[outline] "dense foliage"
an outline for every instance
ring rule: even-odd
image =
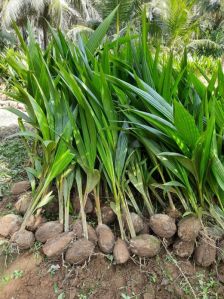
[[[86,216],[84,210],[87,199],[90,194],[94,195],[99,223],[102,223],[100,205],[107,200],[117,215],[121,236],[125,237],[123,221],[126,216],[131,237],[135,235],[130,214],[132,210],[143,216],[151,215],[157,211],[169,208],[173,212],[192,213],[223,226],[224,208],[223,196],[224,188],[223,144],[224,120],[224,74],[219,60],[211,65],[211,73],[204,70],[203,67],[188,61],[186,49],[181,59],[173,55],[172,51],[164,51],[149,44],[146,12],[144,11],[140,28],[135,29],[129,28],[124,35],[106,39],[105,35],[117,12],[116,8],[89,38],[80,38],[77,44],[68,41],[62,32],[51,29],[52,40],[45,51],[40,48],[30,28],[28,45],[24,42],[17,28],[17,34],[21,42],[21,51],[9,50],[4,59],[8,67],[11,89],[10,96],[25,105],[27,114],[11,109],[18,116],[22,137],[28,142],[30,138],[34,140],[32,148],[29,153],[31,164],[27,169],[33,191],[33,201],[25,216],[24,225],[31,214],[47,204],[52,198],[52,184],[57,185],[59,208],[59,218],[68,231],[69,213],[73,213],[70,203],[70,193],[74,185],[79,196],[84,233],[87,237]],[[34,130],[27,130],[23,124],[29,123]]]
[[[154,44],[159,43],[180,52],[186,47],[194,53],[195,52],[199,55],[219,57],[223,54],[224,43],[224,4],[223,0],[166,0],[162,1],[156,0],[112,0],[108,1],[94,0],[89,1],[83,0],[26,0],[3,0],[0,4],[0,17],[1,25],[5,37],[5,32],[9,30],[15,21],[20,28],[25,40],[27,39],[27,25],[29,21],[36,27],[35,34],[40,43],[45,49],[48,42],[48,28],[47,21],[52,26],[60,29],[71,37],[75,36],[81,31],[91,31],[118,5],[116,16],[110,27],[110,32],[120,34],[126,29],[129,22],[133,24],[138,24],[141,17],[141,13],[144,7],[146,8],[148,22],[150,23],[149,33]]]

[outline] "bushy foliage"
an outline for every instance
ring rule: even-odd
[[[16,42],[16,40],[15,36],[11,33],[9,33],[3,30],[0,30],[0,50],[2,50],[6,47],[11,47],[15,46]]]
[[[27,46],[17,30],[21,43],[22,50],[6,56],[5,61],[10,66],[11,94],[16,100],[25,104],[27,115],[13,109],[20,119],[21,134],[25,139],[33,138],[35,142],[30,154],[32,162],[27,171],[32,185],[34,197],[33,202],[25,217],[24,224],[31,214],[49,202],[52,198],[51,186],[55,183],[58,191],[59,211],[59,218],[68,230],[68,216],[71,211],[70,200],[70,192],[74,186],[79,197],[84,231],[87,236],[86,218],[84,208],[90,192],[95,197],[98,221],[102,222],[100,207],[104,198],[109,201],[117,216],[123,239],[125,234],[122,215],[126,216],[131,236],[135,235],[129,211],[135,210],[138,214],[151,215],[157,210],[162,210],[168,207],[173,211],[177,209],[183,213],[195,213],[200,217],[205,214],[220,222],[218,216],[224,213],[223,193],[224,189],[223,142],[224,106],[223,102],[224,94],[223,83],[224,75],[220,61],[212,66],[213,70],[210,75],[202,68],[197,69],[188,62],[186,49],[181,60],[171,52],[163,52],[159,47],[153,48],[148,42],[148,33],[145,11],[142,17],[141,35],[128,29],[124,36],[117,36],[109,40],[104,36],[117,12],[116,8],[88,39],[79,39],[77,44],[67,41],[61,31],[56,32],[52,29],[52,41],[45,51],[41,50],[30,32]],[[27,131],[23,123],[28,123],[33,127],[33,131]]]

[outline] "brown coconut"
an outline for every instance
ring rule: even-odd
[[[18,201],[15,204],[15,208],[17,211],[19,213],[23,215],[24,215],[29,207],[30,204],[32,200],[32,193],[30,192],[26,192],[19,195]]]
[[[198,245],[195,250],[194,257],[196,264],[197,264],[204,267],[208,267],[214,263],[215,263],[216,257],[216,244],[215,240],[208,238],[204,238],[202,239],[201,239]]]
[[[33,233],[24,229],[25,230],[20,230],[14,233],[11,238],[11,241],[17,245],[20,249],[28,249],[32,247],[35,241],[35,238]]]
[[[19,230],[22,223],[22,219],[20,216],[12,214],[8,214],[0,218],[0,235],[4,237],[8,237],[15,233],[15,232]]]
[[[137,214],[133,212],[131,212],[130,215],[133,225],[134,229],[136,234],[140,233],[144,228],[144,222],[142,218]],[[126,229],[128,229],[128,224],[127,217],[124,217],[124,224]]]
[[[98,228],[97,226],[96,231],[98,239],[98,243],[100,250],[104,253],[109,254],[107,253],[112,253],[115,242],[115,238],[113,233],[111,229],[106,225],[104,224],[100,224],[102,225],[98,225]]]
[[[150,224],[149,222],[150,227],[154,233],[158,236],[162,238],[171,238],[175,234],[177,229],[176,227],[175,220],[171,217],[165,214],[156,214],[150,217]]]
[[[201,229],[201,224],[200,219],[197,218],[193,216],[188,216],[180,221],[178,224],[178,236],[184,241],[195,241],[198,236]]]
[[[12,185],[11,191],[12,195],[18,195],[29,190],[30,188],[30,182],[28,181],[19,181],[21,182],[17,182]]]
[[[42,224],[47,222],[47,219],[43,216],[41,214],[39,215],[31,215],[28,221],[27,220],[26,229],[33,232],[35,232]]]
[[[194,241],[186,242],[181,240],[177,240],[173,245],[174,253],[178,256],[183,258],[186,257],[188,258],[189,257],[193,254],[194,248]]]
[[[84,262],[93,254],[95,246],[92,242],[86,239],[80,239],[71,244],[71,245],[67,250],[65,256],[65,261],[71,264],[80,264]]]
[[[116,264],[122,264],[126,263],[129,259],[130,258],[130,254],[126,243],[124,240],[120,239],[118,239],[115,243],[113,251],[113,253]]]
[[[43,224],[38,228],[35,234],[35,236],[36,240],[41,242],[44,243],[48,240],[52,238],[57,236],[59,234],[63,232],[63,225],[58,221],[51,221]]]
[[[74,232],[67,232],[60,234],[57,236],[48,240],[43,247],[43,253],[48,257],[55,257],[60,255],[63,253],[70,243],[75,237],[75,236]]]
[[[77,220],[73,225],[73,232],[75,233],[76,239],[80,239],[84,237],[83,234],[82,222],[81,220]],[[88,224],[87,223],[88,240],[89,240],[95,244],[97,243],[97,236],[95,231],[93,227]]]
[[[102,223],[108,225],[114,223],[114,222],[116,219],[116,215],[111,207],[107,206],[103,206],[101,209],[102,221]]]
[[[224,261],[224,240],[221,240],[218,246],[218,252],[217,253],[219,258],[223,263]]]
[[[91,199],[88,196],[85,207],[84,208],[86,214],[91,214],[93,212],[94,208],[94,206]],[[73,196],[72,200],[73,206],[75,213],[77,213],[77,215],[80,211],[80,204],[79,197],[75,196]]]
[[[153,257],[159,253],[161,243],[159,239],[156,237],[152,235],[147,234],[143,234],[131,239],[130,242],[130,248],[132,252],[133,253],[141,257]]]

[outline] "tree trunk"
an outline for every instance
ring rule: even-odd
[[[48,26],[47,21],[49,21],[49,15],[48,13],[49,7],[46,5],[44,9],[43,16],[43,22],[42,26],[43,34],[43,39],[44,49],[46,49],[48,44]]]
[[[21,32],[22,30],[22,35],[25,42],[27,45],[27,37],[28,37],[26,29],[26,25],[24,25],[23,27],[22,25]]]

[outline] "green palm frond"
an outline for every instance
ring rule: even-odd
[[[1,14],[4,25],[8,26],[14,21],[20,21],[27,17],[27,15],[36,14],[40,15],[44,10],[45,5],[45,1],[43,0],[38,1],[36,0],[3,0],[2,5],[2,10]]]
[[[158,33],[165,39],[166,44],[171,46],[177,42],[177,40],[179,44],[180,39],[184,41],[189,38],[197,23],[192,17],[191,10],[195,1],[185,0],[175,1],[177,0],[164,0],[166,1],[152,0],[147,6],[149,19],[152,26],[151,34]]]
[[[212,55],[213,56],[220,56],[224,51],[224,46],[217,43],[209,39],[201,39],[197,40],[193,40],[191,43],[188,44],[188,49],[195,52],[199,55],[203,55],[208,56]]]
[[[78,10],[70,6],[67,1],[63,0],[3,0],[1,15],[2,21],[5,26],[9,27],[14,20],[19,24],[25,23],[28,17],[34,17],[35,20],[42,17],[46,18],[46,16],[51,16],[51,19],[53,19],[53,23],[60,27],[62,20],[63,12],[67,12],[72,15],[76,16],[78,18],[82,18]]]
[[[76,25],[71,29],[67,32],[68,39],[69,38],[74,41],[76,41],[77,40],[79,35],[83,33],[91,34],[93,31],[94,30],[86,26],[80,25]]]
[[[99,12],[102,18],[103,18],[107,17],[119,4],[119,7],[117,13],[117,17],[116,22],[117,32],[119,32],[121,24],[127,22],[128,19],[129,21],[131,14],[132,16],[134,12],[141,2],[140,0],[103,0],[105,1],[97,0],[93,0],[93,3],[96,8]]]

